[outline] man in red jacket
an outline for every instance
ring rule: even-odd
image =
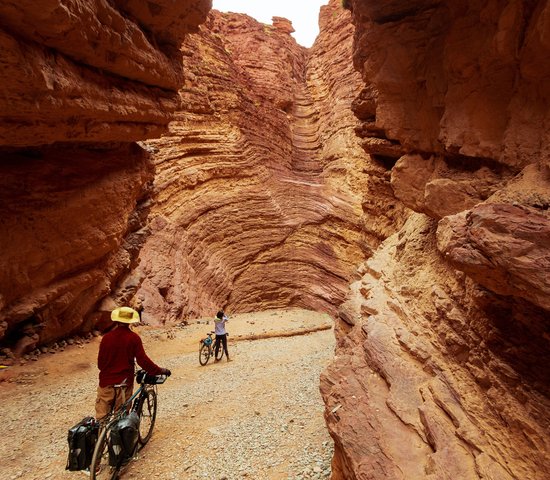
[[[112,404],[117,408],[130,397],[133,391],[134,365],[135,361],[152,376],[161,374],[170,375],[170,370],[160,367],[153,362],[146,354],[140,337],[130,329],[130,325],[140,321],[138,312],[128,307],[121,307],[111,311],[111,319],[118,325],[104,336],[101,341],[98,354],[99,384],[95,408],[97,421],[103,419],[111,410]],[[125,389],[115,389],[113,385],[126,384]]]

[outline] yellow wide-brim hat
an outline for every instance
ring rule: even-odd
[[[140,320],[138,312],[133,309],[129,307],[121,307],[114,309],[111,313],[111,317],[112,321],[130,324],[139,322]]]

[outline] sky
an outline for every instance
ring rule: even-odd
[[[213,0],[213,8],[223,12],[245,13],[263,23],[272,24],[271,18],[274,16],[284,17],[292,21],[295,32],[292,34],[298,43],[306,47],[310,47],[313,43],[318,33],[318,18],[320,6],[328,4],[328,0],[278,0],[274,1],[264,0]]]

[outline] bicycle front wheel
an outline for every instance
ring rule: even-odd
[[[157,408],[157,396],[155,391],[151,389],[152,390],[145,390],[139,397],[136,411],[140,419],[139,428],[139,434],[138,439],[141,446],[142,447],[148,442],[151,437],[156,418]]]
[[[203,343],[200,348],[199,353],[199,361],[202,366],[206,365],[208,363],[211,353],[211,348],[210,346]]]
[[[101,432],[96,443],[90,467],[90,472],[91,480],[116,480],[119,471],[119,467],[114,467],[109,465],[108,439],[111,431],[108,424]]]

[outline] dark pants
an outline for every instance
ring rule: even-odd
[[[220,346],[220,342],[223,346],[223,347],[226,357],[229,358],[229,355],[227,347],[227,334],[222,334],[224,335],[216,335],[215,346],[215,354],[217,357],[219,350]]]

